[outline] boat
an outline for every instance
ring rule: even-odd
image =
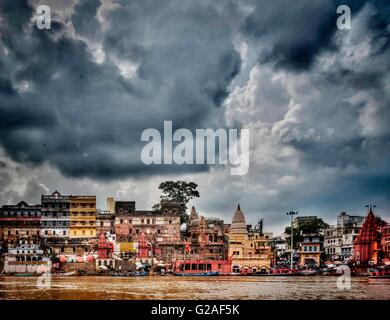
[[[301,270],[297,272],[297,275],[308,276],[315,276],[317,272],[316,270]]]
[[[13,276],[22,277],[32,277],[36,274],[30,273],[16,273],[14,274],[13,275]]]
[[[286,268],[272,268],[269,273],[259,272],[253,274],[251,275],[258,276],[295,276],[297,275],[297,271]]]
[[[76,275],[76,271],[71,271],[71,272],[55,273],[51,274],[54,276],[71,276]]]
[[[219,272],[215,271],[211,271],[207,272],[202,272],[194,273],[176,272],[173,274],[176,276],[215,276],[219,275]]]
[[[376,269],[370,269],[369,272],[369,279],[390,279],[390,266],[388,265],[384,265],[386,266],[378,266],[378,268]]]
[[[369,279],[389,279],[390,281],[390,274],[385,275],[387,274],[383,275],[371,275],[370,274]]]
[[[231,262],[227,260],[222,260],[200,259],[188,259],[186,260],[177,260],[174,265],[173,274],[177,276],[216,276],[221,274],[225,275],[231,273]]]

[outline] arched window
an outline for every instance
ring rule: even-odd
[[[240,269],[239,266],[233,266],[233,267],[232,269],[234,273],[239,273]]]

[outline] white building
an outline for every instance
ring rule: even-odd
[[[344,261],[349,259],[353,254],[353,243],[355,239],[359,232],[361,226],[364,221],[365,217],[363,216],[352,216],[348,215],[343,211],[337,218],[337,226],[332,226],[325,230],[324,239],[324,251],[327,257],[327,259]]]

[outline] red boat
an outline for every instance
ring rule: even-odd
[[[370,270],[369,277],[371,279],[390,279],[390,266],[388,265],[384,265],[386,266],[380,266],[376,269],[372,270]]]
[[[175,262],[173,274],[179,276],[200,276],[223,275],[228,275],[231,271],[231,263],[226,260],[208,260],[203,259],[199,260],[178,260]]]

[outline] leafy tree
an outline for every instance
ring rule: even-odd
[[[190,200],[196,197],[200,197],[199,192],[197,189],[198,185],[194,182],[178,181],[166,181],[159,184],[158,188],[163,191],[160,197],[160,203],[154,205],[153,210],[157,211],[161,210],[161,201],[173,201],[179,203],[179,209],[180,213],[181,223],[186,223],[188,220],[187,209],[187,205]]]

